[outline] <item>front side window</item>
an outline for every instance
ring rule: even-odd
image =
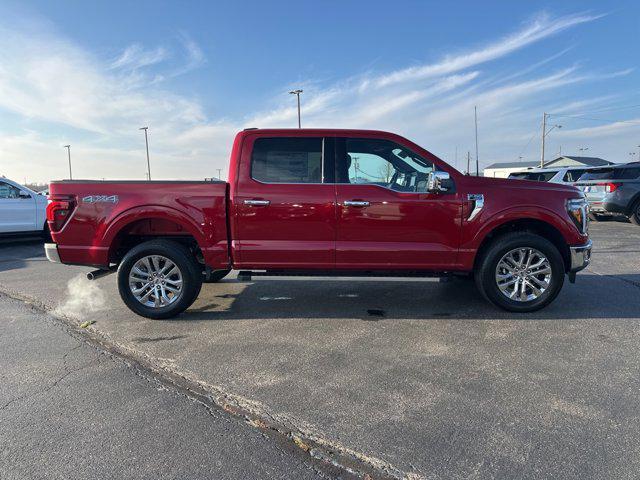
[[[365,184],[376,185],[402,192],[427,192],[427,177],[434,167],[432,163],[400,145],[387,140],[359,138],[338,139],[336,146],[336,183]]]
[[[0,182],[0,199],[15,199],[19,198],[20,193],[20,189],[16,187],[4,182]]]
[[[308,138],[297,138],[275,137],[273,138],[259,138],[254,142],[251,160],[251,175],[253,179],[266,183],[322,183],[322,163],[323,139],[318,137]]]

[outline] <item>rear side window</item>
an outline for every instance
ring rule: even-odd
[[[546,182],[550,180],[554,176],[559,172],[557,171],[547,171],[545,172],[529,172],[515,173],[510,175],[509,178],[519,179],[524,180],[537,181]]]
[[[579,169],[577,170],[568,170],[565,174],[563,178],[564,183],[565,182],[575,182],[584,174],[586,170],[584,169]]]
[[[319,137],[308,138],[300,137],[291,138],[280,137],[276,138],[259,138],[254,142],[251,160],[251,175],[253,179],[267,183],[322,183],[322,163],[323,139]]]

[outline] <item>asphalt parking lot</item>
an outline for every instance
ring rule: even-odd
[[[90,269],[52,264],[45,260],[40,240],[4,241],[0,246],[0,290],[75,321],[95,321],[88,329],[108,344],[202,385],[214,398],[233,403],[255,415],[299,430],[302,435],[399,477],[418,478],[635,478],[640,468],[640,349],[640,227],[620,222],[591,223],[594,252],[591,267],[580,273],[576,284],[566,284],[557,300],[544,311],[522,315],[499,311],[482,300],[471,282],[460,280],[443,283],[431,279],[389,280],[280,278],[238,283],[233,276],[218,284],[204,285],[199,299],[187,313],[172,321],[154,321],[134,316],[119,300],[114,275],[91,283],[75,280]]]

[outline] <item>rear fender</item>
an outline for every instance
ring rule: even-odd
[[[102,245],[109,245],[109,258],[112,258],[114,242],[118,234],[132,224],[141,220],[152,219],[156,219],[170,221],[181,227],[185,233],[193,237],[205,256],[205,261],[207,261],[207,254],[211,255],[211,249],[207,242],[205,237],[196,222],[188,216],[177,210],[166,206],[146,205],[129,209],[121,213],[107,226],[101,240]]]

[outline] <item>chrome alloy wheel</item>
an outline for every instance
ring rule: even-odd
[[[183,288],[183,283],[182,274],[179,268],[169,259],[163,256],[157,255],[151,255],[140,258],[132,267],[129,276],[129,287],[136,300],[145,306],[153,308],[161,308],[172,304],[179,299],[182,294]]]
[[[544,254],[533,248],[526,247],[514,249],[506,253],[497,264],[495,276],[496,283],[503,295],[512,300],[520,302],[526,302],[535,300],[543,294],[551,284],[552,274],[551,264]]]

